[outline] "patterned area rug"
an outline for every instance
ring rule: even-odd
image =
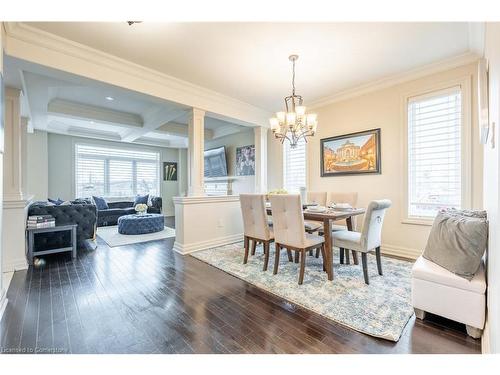
[[[133,235],[125,235],[118,233],[118,226],[106,226],[97,228],[97,235],[101,238],[111,247],[123,246],[129,244],[140,243],[157,240],[175,237],[175,229],[165,226],[163,230],[158,232],[145,234]]]
[[[338,249],[334,254],[334,281],[328,282],[326,273],[322,271],[322,259],[307,255],[304,281],[303,285],[298,286],[298,275],[299,265],[288,261],[286,250],[282,252],[277,276],[272,274],[274,263],[274,245],[272,248],[267,272],[262,272],[263,260],[262,246],[257,246],[256,256],[250,256],[247,264],[243,265],[244,248],[242,243],[238,243],[192,253],[192,256],[271,293],[353,329],[369,335],[393,341],[398,341],[406,324],[413,314],[411,303],[411,288],[410,279],[412,263],[382,256],[383,276],[378,276],[375,256],[368,253],[368,263],[370,286],[364,283],[361,265],[339,265]]]

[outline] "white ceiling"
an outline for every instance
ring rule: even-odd
[[[457,22],[401,23],[165,23],[145,22],[128,26],[125,22],[109,23],[58,22],[54,23],[29,23],[30,25],[184,80],[219,92],[271,111],[281,108],[282,98],[290,92],[290,64],[287,58],[290,53],[299,53],[296,83],[298,93],[304,96],[306,104],[367,82],[373,81],[468,52],[470,24]]]
[[[50,132],[103,139],[141,143],[169,147],[187,147],[187,126],[189,115],[188,109],[176,104],[124,89],[41,66],[7,56],[4,60],[4,76],[6,86],[17,88],[23,90],[22,109],[22,116],[29,118],[33,128]],[[211,139],[241,131],[244,127],[225,121],[207,116],[205,120],[206,138]],[[115,100],[107,100],[106,97],[110,97]]]

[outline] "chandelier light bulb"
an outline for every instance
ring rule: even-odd
[[[279,119],[275,117],[274,117],[270,119],[270,125],[273,132],[277,131],[279,127]]]
[[[298,117],[299,116],[304,116],[306,111],[306,107],[304,106],[296,106],[295,111]]]
[[[285,118],[286,114],[284,111],[281,111],[276,113],[276,116],[279,121],[279,123],[283,123],[285,122]]]
[[[294,112],[288,112],[286,115],[286,124],[290,126],[295,125],[296,119],[296,113]]]

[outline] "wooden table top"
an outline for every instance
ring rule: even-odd
[[[335,210],[329,207],[326,212],[314,212],[307,210],[308,209],[303,210],[304,218],[310,220],[315,220],[322,221],[328,219],[335,221],[345,219],[354,216],[360,215],[365,213],[367,211],[363,208],[353,208],[352,210],[342,211]],[[271,207],[266,207],[267,213],[270,214],[272,213]]]

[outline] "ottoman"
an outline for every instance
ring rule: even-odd
[[[118,218],[118,232],[121,234],[130,235],[134,235],[152,233],[162,231],[164,228],[164,219],[163,215],[159,214],[146,214],[142,215],[134,214],[129,215],[125,215]]]

